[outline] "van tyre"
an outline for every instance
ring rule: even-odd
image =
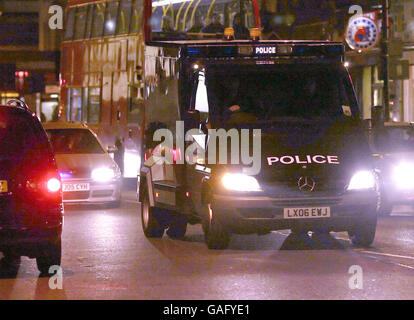
[[[173,239],[181,239],[184,237],[187,230],[187,222],[185,218],[181,216],[177,216],[179,217],[174,217],[172,221],[170,222],[168,230],[166,232],[169,237]]]
[[[147,238],[160,238],[163,236],[165,228],[162,224],[160,224],[156,216],[160,209],[155,207],[151,207],[149,201],[148,191],[145,191],[141,205],[141,217],[143,232]]]
[[[205,241],[209,249],[220,250],[227,249],[229,245],[231,236],[230,234],[219,220],[213,213],[212,218],[208,213],[208,217],[203,223],[203,228],[205,235]],[[209,211],[211,207],[209,204],[206,209]]]
[[[61,237],[58,238],[48,243],[42,247],[36,259],[37,266],[39,270],[42,275],[49,275],[49,270],[51,266],[61,266]]]
[[[353,245],[363,247],[369,247],[373,242],[375,237],[377,221],[377,215],[371,214],[368,218],[360,220],[358,224],[354,226],[351,230],[348,231],[348,234],[351,240]]]

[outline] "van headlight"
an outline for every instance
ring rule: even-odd
[[[376,183],[376,179],[374,174],[372,171],[366,170],[362,170],[364,171],[359,171],[354,174],[351,179],[348,188],[348,190],[359,190],[372,189],[374,188]]]
[[[92,179],[98,182],[106,182],[115,178],[115,173],[114,169],[103,167],[99,168],[97,168],[93,170],[91,175]]]
[[[412,163],[405,162],[399,164],[393,169],[392,176],[394,182],[399,189],[414,189],[414,163]]]
[[[226,189],[236,191],[246,191],[244,192],[253,191],[262,191],[258,182],[256,178],[244,174],[236,173],[226,173],[222,178],[221,182]]]

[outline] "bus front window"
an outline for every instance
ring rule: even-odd
[[[222,39],[224,28],[229,27],[233,27],[235,31],[235,39],[246,39],[250,36],[248,31],[251,27],[255,27],[255,23],[252,2],[248,0],[158,0],[152,2],[152,15],[149,22],[152,29],[153,40],[196,39]]]

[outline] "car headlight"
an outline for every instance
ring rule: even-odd
[[[101,167],[103,168],[98,168],[93,170],[91,175],[93,180],[100,182],[105,182],[111,180],[115,178],[115,172],[113,169],[109,168]]]
[[[373,172],[368,170],[362,170],[364,171],[359,171],[353,175],[350,181],[348,188],[348,190],[354,190],[373,189],[375,186],[376,180]]]
[[[392,173],[392,177],[398,189],[413,189],[414,187],[414,164],[412,163],[401,163],[395,167]]]
[[[260,185],[259,185],[258,181],[254,177],[243,174],[239,174],[239,173],[234,174],[226,173],[222,178],[222,183],[225,188],[229,190],[240,191],[261,191]]]

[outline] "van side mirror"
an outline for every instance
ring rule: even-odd
[[[384,107],[382,106],[373,106],[371,109],[371,121],[372,127],[373,129],[380,128],[384,126],[385,118],[385,114]]]
[[[187,110],[184,114],[183,118],[184,122],[184,127],[186,133],[189,129],[199,128],[200,122],[200,114],[198,110]]]

